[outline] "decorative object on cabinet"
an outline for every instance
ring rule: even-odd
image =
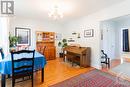
[[[37,31],[36,34],[36,47],[37,51],[44,55],[46,59],[47,60],[51,60],[56,58],[56,53],[55,40],[55,33],[53,32],[47,32]]]
[[[42,33],[38,33],[37,36],[37,41],[42,41]]]
[[[18,41],[17,45],[31,45],[31,30],[28,28],[24,28],[16,27],[15,30],[15,36],[19,37],[19,41]]]
[[[94,30],[92,29],[88,29],[90,30],[84,30],[84,37],[93,37],[94,35]]]
[[[59,57],[63,57],[63,48],[67,46],[68,44],[67,43],[67,39],[64,39],[58,43],[58,46],[61,47],[61,52],[59,53]]]

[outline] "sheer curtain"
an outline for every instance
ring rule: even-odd
[[[0,17],[0,47],[2,47],[5,54],[6,56],[9,52],[9,38],[8,40],[9,34],[9,18],[7,17]]]

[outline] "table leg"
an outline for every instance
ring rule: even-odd
[[[11,78],[11,76],[12,75],[8,74],[8,78]]]
[[[1,87],[5,87],[6,85],[6,75],[4,74],[2,74],[1,85]]]
[[[44,68],[42,68],[41,74],[42,82],[44,82]]]
[[[83,67],[83,57],[81,53],[80,58],[80,67]]]
[[[63,50],[63,60],[65,63],[65,52]]]

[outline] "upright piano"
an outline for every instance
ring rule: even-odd
[[[68,46],[63,49],[64,59],[65,61],[65,58],[69,57],[66,55],[72,55],[73,57],[74,58],[79,57],[80,59],[79,58],[80,67],[86,67],[90,66],[91,59],[90,61],[91,55],[91,51],[90,47],[82,47],[72,46]]]

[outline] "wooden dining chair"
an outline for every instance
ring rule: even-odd
[[[28,79],[25,80],[27,80],[31,79],[32,81],[32,87],[33,87],[33,76],[34,64],[34,60],[35,50],[32,51],[28,50],[20,50],[22,51],[12,52],[11,51],[12,66],[12,87],[16,86],[15,85],[15,83],[23,81],[26,81],[22,78],[28,77],[32,77]],[[17,79],[21,79],[20,78],[23,80],[19,81],[16,82]]]
[[[4,59],[4,53],[2,48],[0,47],[1,58]]]
[[[48,47],[40,45],[39,45],[38,49],[40,53],[44,55],[45,53],[46,48]]]

